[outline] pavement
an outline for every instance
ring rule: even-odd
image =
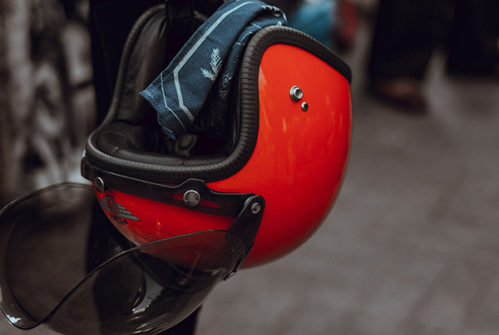
[[[229,280],[218,285],[204,305],[200,317],[197,334],[202,335],[304,335],[499,335],[499,80],[451,78],[444,73],[442,57],[436,57],[432,62],[425,90],[429,103],[429,114],[416,117],[376,100],[365,93],[364,66],[368,37],[365,27],[360,33],[355,50],[342,56],[353,69],[353,138],[348,170],[338,199],[326,221],[306,244],[281,260],[256,268],[243,270]],[[24,333],[11,328],[4,319],[0,319],[0,335],[49,335],[55,333],[45,328],[40,328]]]

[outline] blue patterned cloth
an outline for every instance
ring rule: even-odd
[[[276,7],[268,5],[261,1],[253,0],[229,0],[220,7],[194,34],[187,42],[167,67],[147,88],[140,93],[154,108],[157,112],[157,119],[164,133],[174,139],[190,128],[205,105],[210,105],[210,116],[203,116],[206,128],[219,126],[226,121],[229,107],[231,82],[238,70],[239,58],[251,36],[257,31],[264,27],[272,25],[286,25],[286,18],[284,13]],[[216,94],[210,94],[214,88]]]

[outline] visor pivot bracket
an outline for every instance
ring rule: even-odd
[[[101,177],[96,177],[94,180],[94,185],[96,189],[99,193],[101,193],[105,192],[106,189],[104,181]]]
[[[189,190],[185,192],[183,196],[184,203],[187,207],[192,208],[198,206],[201,201],[201,197],[199,193],[195,190]]]
[[[301,105],[302,112],[303,110],[304,112],[308,111],[309,107],[308,103],[307,102],[303,102]]]
[[[303,97],[303,92],[300,87],[295,85],[290,90],[290,98],[295,102],[296,102],[300,101]]]

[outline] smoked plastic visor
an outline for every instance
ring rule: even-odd
[[[155,334],[170,328],[188,316],[198,308],[215,285],[232,274],[247,254],[247,244],[237,233],[229,231],[205,231],[156,241],[136,247],[118,233],[102,212],[96,200],[92,186],[68,183],[51,186],[11,203],[0,212],[0,308],[9,321],[18,328],[30,329],[44,323],[55,330],[67,335],[92,334]]]

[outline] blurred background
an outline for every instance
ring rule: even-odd
[[[375,334],[490,335],[499,333],[499,54],[498,3],[494,0],[467,1],[453,0],[414,1],[406,0],[310,0],[306,1],[267,1],[284,9],[292,26],[311,34],[338,53],[352,68],[353,133],[350,160],[343,186],[336,203],[327,220],[307,243],[283,259],[258,268],[245,270],[216,288],[202,308],[197,334],[314,334],[371,335]],[[79,175],[79,164],[85,139],[97,123],[88,4],[87,0],[1,0],[0,5],[0,205],[40,188],[63,181],[83,181]],[[23,334],[0,318],[0,335]],[[51,330],[41,327],[26,334],[55,334]]]
[[[0,8],[0,202],[4,204],[13,198],[42,187],[66,180],[79,180],[79,164],[86,136],[95,126],[95,108],[89,34],[87,26],[88,6],[86,1],[33,0],[23,1],[1,0]]]

